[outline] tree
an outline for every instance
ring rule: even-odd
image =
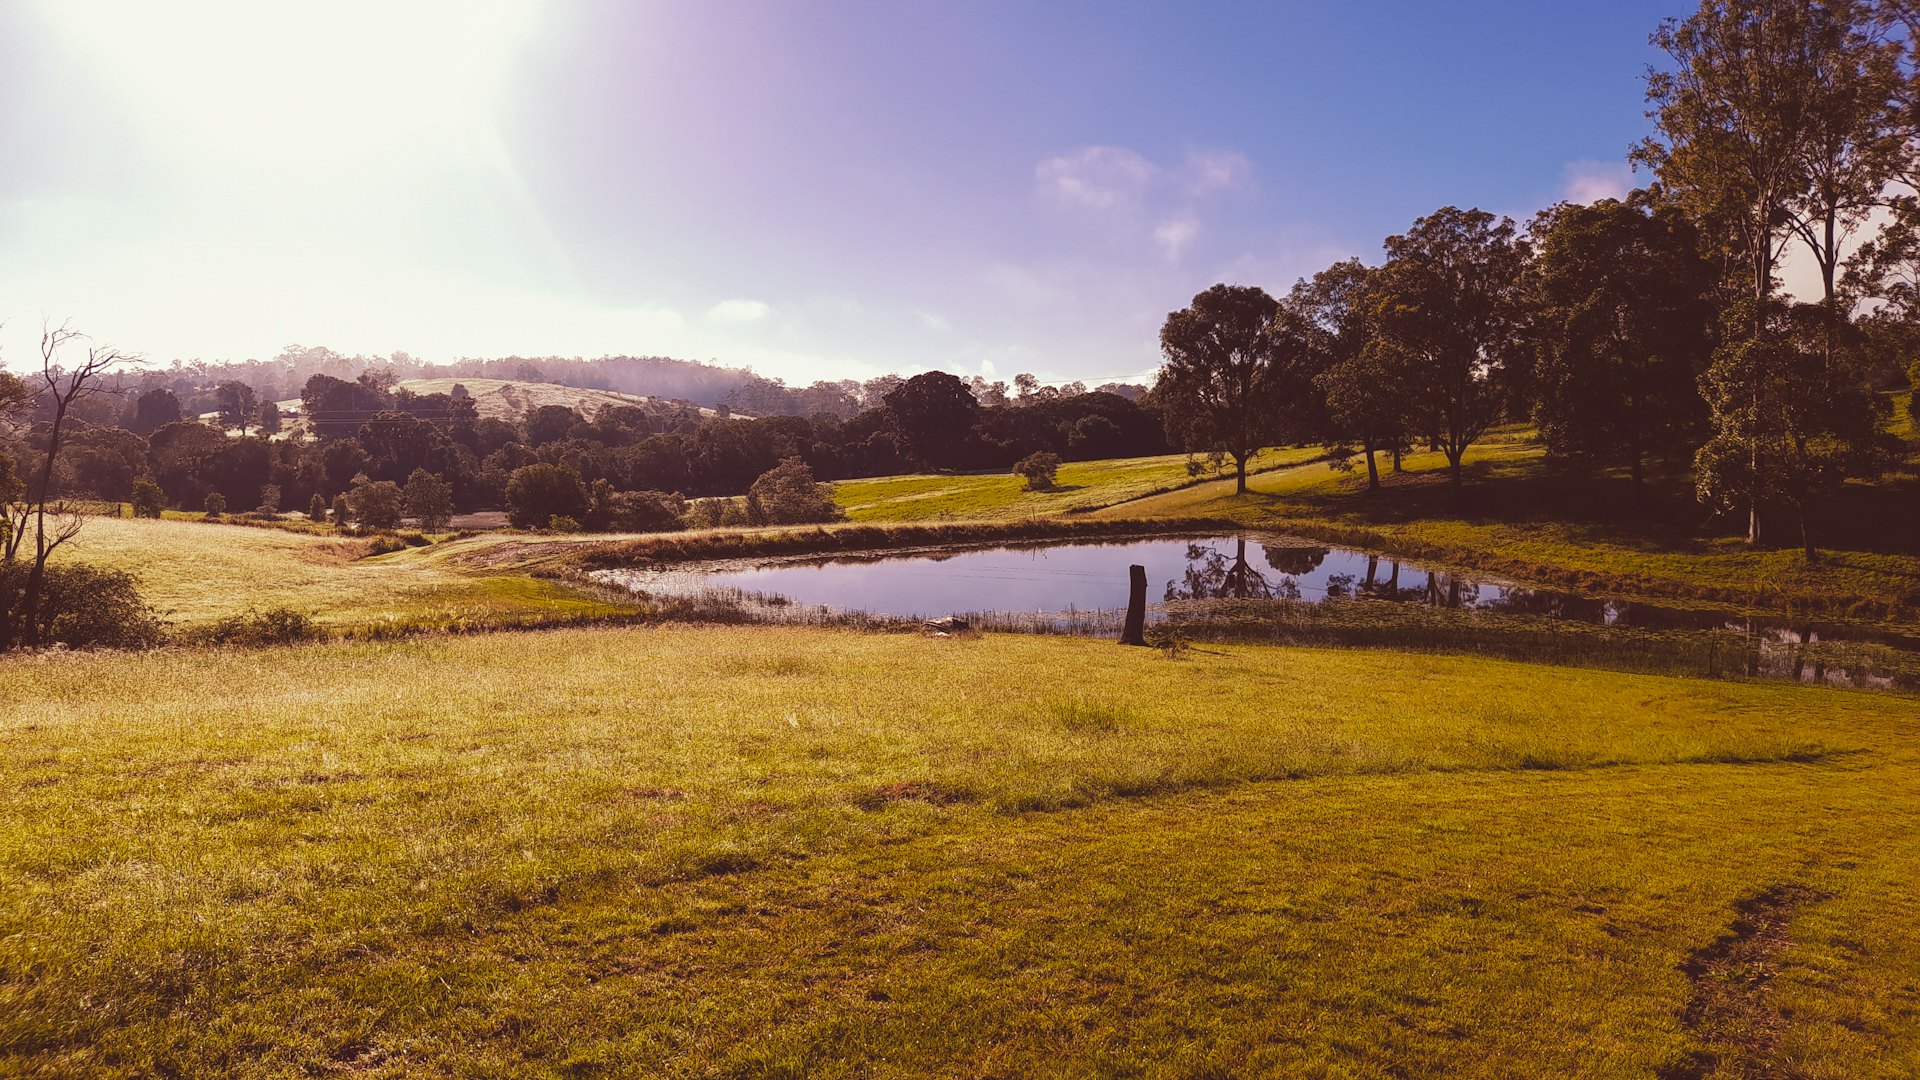
[[[755,525],[813,523],[839,520],[843,515],[834,499],[832,485],[817,482],[810,467],[799,457],[789,457],[754,481],[746,498],[748,520]]]
[[[277,484],[268,483],[261,487],[256,508],[257,512],[270,515],[277,514],[280,508],[279,504],[282,497],[282,490]]]
[[[1350,445],[1356,443],[1366,459],[1369,492],[1380,490],[1376,453],[1388,449],[1397,454],[1405,439],[1409,407],[1400,372],[1367,347],[1373,336],[1372,271],[1356,259],[1348,259],[1316,274],[1311,280],[1298,282],[1285,302],[1298,318],[1307,346],[1313,353],[1314,385],[1323,397],[1330,434]]]
[[[211,492],[205,497],[204,504],[205,517],[209,520],[219,519],[226,511],[227,503],[225,496],[218,492]]]
[[[358,477],[346,497],[355,519],[364,526],[375,529],[393,529],[399,526],[402,518],[403,500],[400,487],[391,481],[375,481],[363,475]]]
[[[1790,308],[1777,301],[1768,302],[1757,316],[1749,313],[1747,300],[1729,312],[1729,331],[1759,327],[1757,332],[1730,332],[1699,383],[1711,414],[1712,436],[1695,456],[1696,490],[1701,501],[1720,512],[1755,508],[1769,501],[1785,504],[1797,514],[1803,549],[1809,562],[1818,559],[1811,524],[1818,509],[1849,476],[1875,476],[1890,462],[1892,445],[1884,430],[1886,402],[1826,359],[1827,312],[1824,306]]]
[[[257,425],[261,435],[271,436],[282,431],[283,425],[283,417],[277,403],[271,401],[261,402],[258,412]]]
[[[1039,451],[1022,459],[1013,466],[1012,473],[1025,479],[1025,490],[1047,490],[1054,487],[1061,460],[1059,456],[1049,451]]]
[[[1437,442],[1448,458],[1450,483],[1461,488],[1463,455],[1508,408],[1518,376],[1520,311],[1518,287],[1528,254],[1526,244],[1516,238],[1514,222],[1476,209],[1463,210],[1449,206],[1417,220],[1407,234],[1387,238],[1387,260],[1375,274],[1370,294],[1374,332],[1366,346],[1379,364],[1398,373],[1416,430]]]
[[[1657,205],[1642,191],[1625,202],[1608,199],[1589,205],[1563,204],[1542,213],[1532,231],[1536,254],[1527,274],[1529,338],[1533,346],[1534,418],[1550,454],[1627,462],[1636,491],[1641,485],[1645,452],[1694,445],[1705,414],[1697,383],[1711,348],[1716,267],[1702,251],[1698,232],[1674,205]]]
[[[1166,362],[1157,376],[1153,398],[1164,408],[1167,437],[1190,452],[1202,451],[1234,460],[1238,494],[1246,493],[1247,460],[1279,436],[1290,382],[1287,369],[1304,358],[1298,336],[1278,327],[1279,304],[1259,287],[1218,284],[1195,296],[1190,307],[1169,314],[1159,335]]]
[[[946,372],[926,372],[915,376],[887,392],[882,399],[898,430],[917,458],[927,466],[935,468],[955,467],[961,463],[978,420],[979,404],[964,381]]]
[[[172,390],[162,387],[143,392],[136,400],[132,416],[126,426],[136,433],[146,437],[165,425],[181,422],[183,414],[178,401]]]
[[[509,522],[514,528],[535,529],[548,527],[554,517],[567,517],[577,520],[586,516],[589,504],[586,490],[577,471],[564,465],[537,463],[514,470],[506,488]]]
[[[307,514],[309,522],[324,523],[327,518],[327,502],[324,496],[316,492],[310,497]]]
[[[336,528],[343,527],[350,523],[351,517],[351,505],[346,494],[342,493],[336,495],[332,501],[331,506],[332,522]]]
[[[607,528],[619,532],[648,532],[677,530],[683,527],[682,517],[686,513],[687,503],[680,495],[650,491],[613,492],[609,506]]]
[[[256,395],[252,385],[235,380],[221,384],[216,391],[216,398],[219,421],[224,428],[239,428],[243,438],[257,411]]]
[[[18,646],[38,647],[47,624],[42,611],[49,558],[80,531],[82,517],[75,511],[49,500],[53,473],[71,430],[70,419],[77,406],[111,391],[104,383],[114,369],[138,360],[111,347],[88,344],[85,359],[67,367],[61,356],[84,336],[65,324],[42,328],[38,399],[47,418],[37,480],[7,504],[5,535],[0,540],[0,563],[20,584],[0,597],[0,651]]]
[[[410,474],[404,489],[404,503],[409,514],[418,519],[420,528],[426,531],[438,531],[445,528],[453,513],[452,488],[443,479],[418,467]]]

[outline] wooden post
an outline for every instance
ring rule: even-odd
[[[1124,645],[1145,646],[1144,630],[1147,582],[1146,571],[1143,565],[1130,565],[1130,596],[1126,619],[1120,643]]]

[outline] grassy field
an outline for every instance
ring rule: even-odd
[[[136,655],[23,658],[0,664],[0,763],[0,1075],[914,1076],[1458,1075],[1907,1077],[1920,1067],[1920,717],[1907,697],[1729,684],[1384,653],[1226,646],[1179,661],[1096,641],[1008,636],[943,639],[799,629],[647,628]]]
[[[200,521],[88,517],[79,535],[57,556],[129,571],[137,580],[143,596],[176,626],[190,628],[249,611],[286,607],[333,628],[499,621],[530,616],[600,615],[612,610],[606,603],[547,580],[471,567],[451,557],[456,548],[442,545],[369,557],[369,540]],[[500,542],[500,538],[475,538],[460,551]]]
[[[947,519],[970,520],[1006,520],[1091,510],[1195,484],[1185,454],[1167,456],[1064,463],[1059,470],[1054,490],[1028,491],[1022,478],[1006,473],[901,476],[842,481],[834,485],[835,498],[850,520],[865,522],[897,522]],[[1322,456],[1320,448],[1270,448],[1259,453],[1250,464],[1250,469],[1261,472],[1295,469]]]

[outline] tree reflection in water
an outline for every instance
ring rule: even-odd
[[[1247,559],[1245,538],[1237,538],[1231,554],[1207,544],[1188,544],[1186,555],[1186,568],[1182,579],[1168,582],[1164,600],[1205,599],[1300,599],[1301,593],[1297,576],[1310,573],[1321,565],[1329,554],[1329,549],[1261,545],[1265,563],[1283,576],[1274,581],[1252,567]]]

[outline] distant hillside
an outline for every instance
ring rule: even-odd
[[[396,386],[419,395],[450,393],[455,385],[465,386],[481,417],[515,421],[537,408],[552,405],[566,406],[590,419],[602,407],[610,405],[648,406],[662,404],[660,399],[606,390],[567,386],[559,384],[483,378],[406,379]],[[713,416],[716,410],[702,407],[701,415]]]

